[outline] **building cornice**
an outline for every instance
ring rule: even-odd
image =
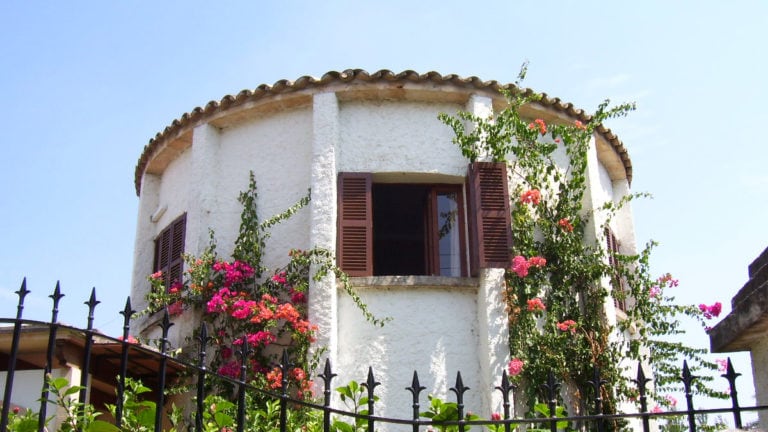
[[[493,97],[495,105],[504,106],[504,99],[500,90],[504,89],[514,93],[535,93],[530,88],[517,88],[514,84],[501,84],[495,80],[484,81],[474,76],[465,78],[454,74],[442,75],[434,71],[422,74],[409,70],[397,73],[384,69],[371,74],[360,69],[349,69],[341,72],[329,71],[320,78],[303,76],[293,81],[280,80],[271,85],[263,84],[252,90],[243,90],[236,95],[226,95],[219,101],[210,101],[203,107],[197,107],[173,121],[163,130],[155,135],[144,148],[135,168],[135,193],[140,194],[142,178],[154,158],[165,148],[169,148],[165,159],[171,158],[191,143],[191,129],[203,123],[210,123],[222,127],[236,122],[244,117],[270,111],[308,105],[314,93],[333,91],[342,99],[405,99],[436,100],[460,102],[466,101],[471,94],[480,93]],[[623,172],[622,177],[631,183],[632,177],[632,164],[627,150],[619,138],[609,129],[600,124],[596,129],[596,139],[607,144],[617,158],[616,164]],[[543,94],[535,111],[551,111],[555,116],[588,122],[591,117],[582,110],[557,98]],[[158,164],[164,167],[168,162]]]

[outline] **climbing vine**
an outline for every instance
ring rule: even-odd
[[[703,322],[720,311],[716,306],[679,306],[669,292],[678,283],[669,274],[653,279],[648,263],[653,242],[637,254],[620,254],[603,247],[603,236],[613,217],[626,203],[645,194],[631,194],[593,210],[583,208],[587,189],[588,153],[596,128],[608,119],[624,116],[635,109],[634,103],[611,106],[606,99],[586,121],[526,119],[519,113],[522,106],[539,102],[542,96],[517,86],[525,76],[524,66],[514,88],[501,90],[507,101],[507,107],[487,118],[467,112],[438,116],[455,134],[453,141],[471,162],[482,159],[506,163],[509,174],[513,246],[511,267],[507,269],[505,298],[509,320],[510,375],[522,386],[528,408],[544,399],[538,384],[546,382],[550,371],[563,384],[561,396],[573,415],[584,411],[586,402],[592,397],[590,383],[596,366],[607,383],[601,388],[605,412],[615,411],[617,402],[635,398],[628,385],[629,365],[641,361],[652,366],[657,401],[664,402],[661,392],[675,388],[682,356],[688,357],[693,369],[715,370],[716,366],[702,357],[706,350],[690,347],[681,342],[670,342],[667,337],[681,334],[679,317],[688,316]],[[614,324],[605,314],[615,298],[626,304],[626,310]],[[722,396],[707,387],[705,376],[697,382],[699,393]]]

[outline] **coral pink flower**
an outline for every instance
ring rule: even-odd
[[[573,226],[568,219],[569,218],[563,218],[558,221],[558,225],[565,231],[570,232],[572,232],[574,228]]]
[[[496,421],[500,421],[501,419],[501,415],[499,414],[501,413],[495,412],[491,414],[491,420]]]
[[[518,358],[513,358],[508,364],[508,371],[511,376],[515,376],[519,375],[522,371],[524,366],[524,362]]]
[[[538,256],[533,256],[535,257],[531,257],[528,261],[529,266],[534,267],[542,267],[546,265],[546,259],[542,257]]]
[[[134,336],[130,335],[124,340],[128,343],[133,344],[138,344],[139,342]],[[117,338],[117,339],[121,341],[123,340],[123,336],[122,335]]]
[[[522,256],[518,255],[513,258],[512,267],[512,271],[516,273],[520,277],[522,278],[528,275],[528,270],[530,266],[529,262]]]
[[[163,272],[161,271],[157,271],[150,276],[151,279],[158,280],[162,279],[163,275]]]
[[[576,322],[572,320],[567,320],[556,324],[557,328],[562,331],[565,332],[570,330],[571,334],[575,334],[577,326]]]
[[[520,199],[521,203],[526,204],[530,203],[536,205],[540,204],[541,195],[539,189],[531,189],[522,193]]]
[[[536,311],[542,311],[546,310],[546,307],[540,298],[536,297],[537,298],[529,299],[527,302],[527,310],[535,312]]]
[[[545,135],[547,131],[546,125],[543,119],[535,119],[534,122],[530,123],[527,127],[532,130],[534,129],[538,129],[541,135]]]
[[[270,388],[275,389],[282,387],[282,371],[276,367],[271,371],[266,374],[266,377],[269,383]]]
[[[575,127],[578,129],[585,130],[586,128],[586,127],[581,121],[577,120],[574,123]]]

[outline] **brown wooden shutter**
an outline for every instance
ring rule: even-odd
[[[166,228],[162,231],[155,241],[155,256],[154,260],[153,271],[163,271],[164,283],[167,289],[176,281],[181,281],[183,274],[183,255],[185,243],[186,223],[186,213],[175,220]]]
[[[619,271],[619,263],[616,257],[619,253],[619,244],[615,235],[611,229],[607,227],[604,229],[604,233],[606,240],[606,248],[608,256],[608,261],[613,271],[611,278],[612,289],[617,294],[614,294],[614,305],[619,309],[626,312],[626,291],[624,281]]]
[[[510,251],[512,240],[506,166],[503,162],[476,162],[469,165],[467,180],[468,209],[470,240],[470,268],[472,276],[476,276],[480,268],[508,268],[510,264]]]
[[[371,191],[372,179],[370,173],[340,173],[338,183],[338,228],[337,255],[339,267],[350,276],[369,276],[373,274],[372,242],[372,202]]]

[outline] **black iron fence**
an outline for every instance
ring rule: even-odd
[[[610,422],[635,419],[644,432],[650,431],[653,421],[675,417],[692,432],[697,430],[696,416],[717,414],[730,415],[736,428],[743,428],[742,413],[768,410],[768,406],[740,406],[735,381],[739,375],[728,358],[726,373],[721,376],[729,382],[730,406],[712,409],[695,409],[691,386],[695,379],[684,362],[681,374],[686,402],[685,410],[662,412],[648,409],[648,381],[640,364],[634,381],[637,391],[638,411],[630,413],[602,414],[600,390],[604,383],[597,368],[593,377],[594,396],[591,402],[592,415],[566,416],[557,414],[559,385],[552,375],[540,387],[546,391],[549,417],[529,418],[518,417],[513,411],[511,401],[515,389],[505,370],[500,378],[500,384],[494,389],[502,394],[503,412],[488,421],[467,417],[464,396],[468,390],[458,372],[454,386],[449,390],[455,395],[455,413],[450,420],[425,419],[421,412],[424,388],[420,385],[418,375],[415,371],[410,385],[404,389],[412,395],[412,412],[410,417],[388,418],[376,415],[375,406],[377,382],[371,367],[363,384],[367,411],[352,412],[332,406],[333,371],[328,359],[319,377],[323,382],[322,401],[313,403],[293,398],[288,390],[290,360],[284,351],[280,367],[282,371],[282,386],[271,393],[245,383],[249,352],[247,338],[236,352],[240,358],[240,380],[222,376],[206,369],[207,331],[205,324],[200,325],[197,362],[182,361],[168,354],[168,332],[172,324],[166,311],[159,325],[162,331],[158,350],[133,343],[129,335],[130,321],[135,312],[128,297],[123,311],[124,323],[122,337],[114,338],[96,332],[93,328],[94,311],[98,303],[94,290],[86,304],[88,308],[87,328],[79,329],[58,323],[59,300],[63,297],[58,285],[50,296],[53,302],[50,322],[23,319],[24,298],[28,293],[25,280],[18,291],[17,317],[0,319],[0,335],[10,339],[10,346],[6,343],[0,354],[7,364],[0,431],[7,431],[12,410],[13,390],[17,367],[21,364],[27,369],[42,369],[43,376],[49,376],[54,366],[54,355],[57,345],[61,346],[62,333],[79,348],[82,373],[79,385],[79,401],[85,401],[92,377],[98,375],[110,377],[114,385],[114,426],[122,428],[126,377],[136,376],[149,382],[156,405],[154,431],[163,431],[166,401],[167,379],[182,372],[194,382],[194,421],[187,427],[195,432],[204,431],[203,419],[206,379],[211,377],[230,382],[236,390],[236,431],[243,431],[246,425],[246,396],[248,392],[256,392],[279,403],[279,415],[273,429],[286,432],[288,411],[301,406],[322,413],[321,429],[326,432],[337,429],[331,420],[335,417],[351,418],[358,422],[355,430],[363,429],[370,432],[385,424],[408,428],[415,432],[438,429],[464,432],[472,426],[483,426],[498,432],[509,432],[521,425],[536,429],[547,429],[554,432],[565,422],[582,425],[588,430],[605,431]],[[24,337],[31,332],[48,332],[45,355],[42,365],[24,358],[20,345]],[[44,431],[50,402],[50,387],[44,384],[41,389],[37,426],[39,431]]]

